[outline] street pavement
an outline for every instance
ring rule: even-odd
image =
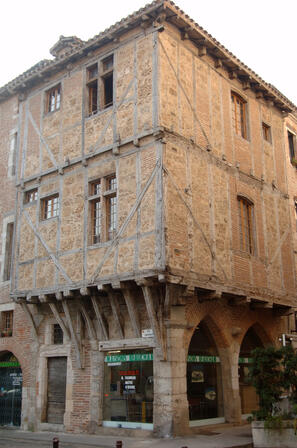
[[[161,439],[150,437],[133,437],[102,435],[73,434],[41,432],[26,432],[21,430],[11,429],[0,429],[0,448],[53,448],[53,437],[59,437],[59,448],[116,448],[116,442],[121,439],[123,448],[181,448],[185,447],[190,448],[252,448],[252,443],[250,426],[246,425],[236,426],[222,425],[214,427],[203,428],[196,434],[191,436]]]

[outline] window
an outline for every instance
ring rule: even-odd
[[[44,220],[59,216],[59,195],[57,194],[46,198],[42,199],[42,205],[41,209],[42,213],[42,219],[44,219]]]
[[[245,198],[239,197],[238,200],[239,219],[240,239],[240,244],[241,250],[254,255],[255,249],[253,233],[253,204]]]
[[[17,133],[14,133],[11,138],[10,141],[10,146],[8,164],[8,176],[11,177],[15,176],[16,172],[16,160],[17,140]]]
[[[4,337],[8,337],[12,336],[13,324],[13,311],[11,310],[9,311],[2,311],[1,316],[1,321],[2,319],[1,326],[1,336]]]
[[[54,324],[53,327],[53,344],[57,345],[62,344],[63,344],[63,331],[59,324]]]
[[[109,56],[109,57],[103,60],[101,65],[102,69],[101,77],[101,81],[103,93],[102,102],[102,108],[110,107],[113,103],[113,56]]]
[[[246,139],[247,138],[246,109],[246,103],[241,97],[234,93],[231,93],[232,105],[232,114],[233,128],[236,134]]]
[[[9,281],[11,277],[11,269],[12,253],[14,224],[13,222],[8,222],[6,228],[5,249],[4,265],[3,276],[3,281]]]
[[[98,65],[97,63],[87,68],[87,79],[88,101],[88,116],[97,113],[101,109],[107,108],[113,104],[113,56],[111,55],[100,62],[98,71]]]
[[[265,123],[263,121],[262,123],[262,131],[264,140],[270,143],[271,143],[271,127]]]
[[[117,213],[117,180],[115,174],[109,176],[92,182],[89,185],[90,217],[91,234],[90,243],[94,244],[112,239],[115,235],[116,231]]]
[[[88,82],[87,80],[88,96],[88,114],[91,115],[98,112],[98,65],[96,64],[87,69],[87,74]]]
[[[53,112],[60,109],[61,97],[61,85],[59,84],[60,85],[56,86],[48,91],[47,92],[46,103],[47,101],[46,108],[47,113]]]
[[[37,188],[35,189],[30,190],[26,192],[25,191],[24,202],[25,203],[31,203],[36,201],[37,199],[37,195],[38,191]]]
[[[296,141],[296,137],[292,132],[288,131],[287,130],[288,136],[289,152],[291,163],[294,159],[295,161],[295,157]]]

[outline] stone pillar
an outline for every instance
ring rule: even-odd
[[[91,383],[90,406],[90,416],[89,433],[96,433],[97,427],[102,425],[103,415],[103,389],[104,367],[104,353],[98,351],[98,341],[91,341],[92,346],[91,349]]]
[[[162,360],[158,350],[154,350],[154,433],[160,437],[166,437],[183,434],[183,435],[189,431],[189,416],[187,394],[187,382],[186,378],[187,366],[187,347],[185,348],[185,340],[184,336],[186,327],[185,310],[185,306],[172,306],[170,310],[170,319],[166,322],[167,344],[167,360]]]
[[[231,346],[227,348],[220,348],[219,351],[221,363],[222,373],[224,408],[224,415],[226,422],[235,423],[241,423],[241,403],[239,389],[238,357],[239,350],[239,346]]]

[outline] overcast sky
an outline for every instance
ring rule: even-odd
[[[297,105],[297,41],[296,37],[297,11],[297,0],[175,0],[177,5],[230,51],[266,81],[272,84]],[[81,1],[69,0],[53,0],[46,2],[39,0],[1,0],[1,22],[0,31],[1,55],[0,86],[4,85],[42,59],[50,59],[49,48],[58,40],[60,35],[68,36],[76,35],[85,41],[145,5],[146,0],[85,0]]]

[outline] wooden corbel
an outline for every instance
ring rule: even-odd
[[[76,359],[76,364],[77,368],[83,368],[83,364],[82,349],[80,342],[79,342],[75,331],[73,325],[72,319],[70,314],[69,307],[67,301],[63,300],[62,303],[64,311],[67,324],[70,331],[71,336],[71,340],[73,344],[75,349]]]

